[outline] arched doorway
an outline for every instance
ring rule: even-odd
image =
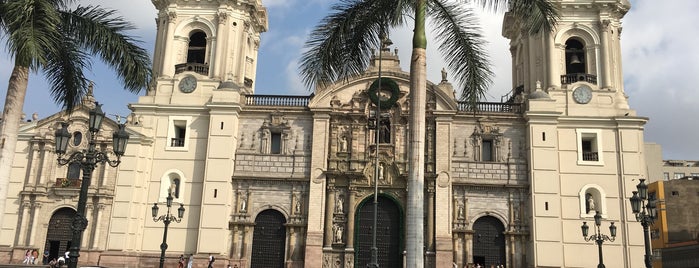
[[[479,264],[483,267],[488,267],[506,264],[504,227],[500,220],[491,216],[486,216],[478,219],[473,226],[474,235],[472,249],[473,247],[473,263]]]
[[[263,211],[256,216],[254,229],[252,249],[251,264],[251,268],[284,268],[286,232],[285,226],[286,220],[283,214],[273,209],[269,209]]]
[[[403,263],[402,259],[403,245],[402,241],[403,233],[403,219],[401,210],[393,200],[384,196],[378,196],[377,236],[378,262],[380,267],[402,267]],[[366,267],[371,261],[372,233],[374,214],[374,209],[373,196],[370,196],[359,206],[356,217],[355,230],[355,267]]]
[[[72,237],[72,233],[71,224],[77,212],[71,208],[61,208],[54,212],[50,220],[49,221],[47,233],[44,249],[49,250],[49,260],[60,257],[58,256],[63,254],[70,248]]]

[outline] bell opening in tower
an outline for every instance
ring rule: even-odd
[[[196,31],[190,36],[190,40],[188,46],[187,63],[197,63],[204,64],[206,59],[205,60],[206,44],[206,34],[200,31]]]

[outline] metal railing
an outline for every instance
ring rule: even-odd
[[[458,111],[461,111],[477,113],[521,113],[522,111],[521,104],[517,103],[511,103],[489,102],[480,102],[473,104],[466,102],[458,102]]]
[[[184,147],[184,138],[172,138],[171,141],[170,147]]]
[[[187,71],[192,71],[202,75],[208,76],[209,72],[209,66],[208,64],[200,63],[181,63],[183,64],[179,64],[175,65],[175,74],[178,74]]]
[[[561,84],[570,84],[583,81],[586,82],[597,85],[597,77],[596,75],[581,73],[573,73],[569,74],[561,75]]]
[[[308,106],[311,96],[301,96],[279,95],[246,95],[245,98],[245,104],[249,106],[285,106],[300,107],[304,107]]]
[[[598,152],[583,152],[582,155],[583,161],[599,161],[598,154]]]

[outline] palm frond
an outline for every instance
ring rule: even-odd
[[[60,16],[55,5],[56,0],[38,0],[34,1],[6,1],[2,3],[3,9],[2,17],[3,25],[3,29],[7,35],[7,48],[10,56],[14,58],[16,65],[28,67],[35,71],[46,63],[46,56],[56,49],[56,45],[60,40],[59,28],[60,22]]]
[[[485,96],[493,74],[490,70],[490,65],[484,47],[486,43],[480,33],[476,16],[473,11],[465,5],[446,0],[434,0],[429,2],[427,14],[436,26],[434,30],[437,40],[440,44],[439,48],[455,78],[462,89],[460,99],[474,104],[481,98]]]
[[[317,85],[325,86],[342,78],[346,78],[363,72],[369,64],[371,52],[379,46],[379,33],[387,27],[393,27],[403,22],[399,15],[403,9],[396,6],[395,0],[346,0],[332,7],[335,12],[324,18],[321,22],[312,32],[305,45],[306,49],[301,58],[300,65],[300,71],[304,84],[312,89]]]
[[[147,87],[151,76],[150,60],[147,51],[137,45],[141,42],[124,32],[134,29],[134,25],[115,15],[116,11],[93,6],[80,6],[70,11],[62,12],[63,30],[75,37],[76,44],[87,49],[92,54],[99,56],[116,72],[127,90],[137,93]]]
[[[59,49],[47,56],[47,63],[43,71],[48,79],[51,89],[50,93],[56,103],[61,104],[66,110],[71,111],[80,101],[85,94],[87,89],[87,82],[83,74],[83,70],[90,67],[90,62],[89,55],[83,52],[80,48],[79,44],[69,36],[64,34]]]
[[[555,28],[559,15],[557,8],[550,0],[511,0],[511,4],[510,11],[514,17],[520,20],[524,29],[528,31],[529,34],[533,35],[542,31],[547,32],[551,32]]]

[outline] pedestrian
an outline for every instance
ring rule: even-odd
[[[65,264],[66,260],[63,256],[60,256],[57,261],[57,267],[61,267]]]
[[[179,268],[184,268],[185,263],[185,259],[183,254],[181,254],[179,258],[178,267]]]
[[[30,261],[31,264],[36,264],[36,262],[38,258],[38,251],[35,249],[33,249],[31,254]]]
[[[50,254],[48,250],[45,250],[43,254],[42,264],[46,265],[47,264],[49,263],[49,254]]]
[[[53,259],[49,262],[48,263],[49,267],[52,268],[56,268],[57,266],[58,261],[57,260],[55,257],[54,259]]]
[[[209,260],[208,267],[206,268],[213,268],[213,264],[215,261],[215,257],[214,259],[213,255],[210,254],[209,256]]]
[[[192,268],[193,266],[193,259],[194,261],[193,255],[190,255],[188,259],[188,261],[187,268]]]
[[[31,255],[31,250],[29,249],[27,249],[25,253],[25,257],[23,261],[23,264],[29,264],[30,259]]]

